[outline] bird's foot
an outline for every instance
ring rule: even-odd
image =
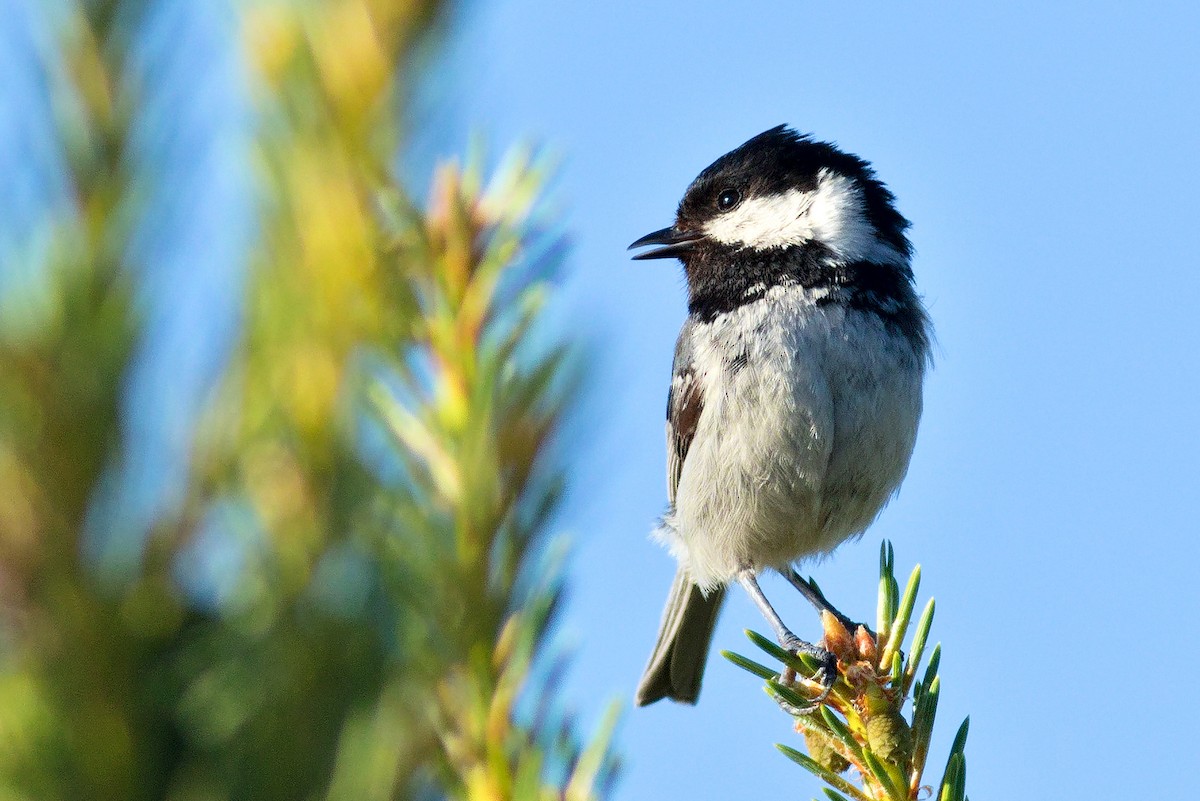
[[[809,699],[802,707],[784,700],[780,704],[793,715],[810,714],[818,709],[830,693],[838,678],[837,659],[832,653],[825,649],[802,640],[792,633],[766,598],[758,584],[754,570],[748,566],[739,572],[737,578],[773,629],[777,640],[783,649],[798,654],[805,654],[816,660],[820,666],[817,672],[809,680],[814,682],[821,688],[817,698]],[[779,683],[790,691],[795,684],[795,674],[786,670],[780,677]]]
[[[818,670],[805,680],[816,684],[820,688],[818,694],[801,707],[780,698],[776,699],[782,709],[793,717],[811,714],[818,711],[831,692],[838,678],[837,657],[825,649],[802,640],[789,632],[786,636],[780,638],[780,644],[784,649],[797,654],[808,654],[820,663]],[[790,688],[796,686],[797,671],[788,666],[779,677],[779,683]]]

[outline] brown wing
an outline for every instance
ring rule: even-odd
[[[673,510],[683,464],[696,432],[703,406],[703,393],[701,383],[692,363],[691,330],[692,325],[690,321],[684,325],[676,346],[672,382],[668,396],[666,432],[668,500]]]

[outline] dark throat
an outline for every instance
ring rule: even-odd
[[[772,288],[783,285],[798,285],[805,288],[830,290],[818,303],[822,305],[837,304],[875,314],[910,337],[924,339],[925,316],[912,284],[912,274],[909,268],[863,261],[847,263],[836,259],[828,248],[815,242],[803,246],[763,251],[707,246],[688,254],[685,266],[689,288],[689,313],[700,321],[709,322],[718,316],[760,299]]]

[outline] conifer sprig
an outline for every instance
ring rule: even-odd
[[[817,713],[794,715],[796,729],[803,734],[809,754],[779,743],[779,751],[829,785],[822,790],[831,801],[916,801],[919,797],[942,801],[967,801],[965,748],[969,718],[962,722],[954,739],[941,781],[934,787],[922,784],[941,687],[939,672],[941,645],[934,646],[920,681],[916,680],[934,615],[934,601],[930,598],[918,619],[907,657],[901,650],[916,606],[921,574],[920,565],[913,569],[902,593],[895,577],[893,547],[886,541],[881,545],[876,633],[861,625],[852,633],[832,613],[823,613],[824,646],[837,657],[839,675],[832,691]],[[733,652],[721,652],[729,661],[766,681],[765,691],[786,710],[806,708],[817,685],[813,678],[817,665],[805,655],[790,654],[760,634],[747,630],[747,637],[762,651],[783,666],[780,671]],[[843,775],[852,767],[859,773],[860,787]],[[902,713],[911,691],[913,702],[908,720]]]

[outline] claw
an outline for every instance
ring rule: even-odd
[[[803,652],[821,658],[822,666],[808,679],[821,687],[820,693],[804,706],[799,707],[777,697],[776,701],[785,712],[795,717],[811,714],[819,710],[834,688],[838,677],[836,657],[830,652],[805,642],[794,636],[781,645],[788,650],[797,653]],[[796,673],[792,668],[786,668],[779,677],[778,682],[790,687],[795,686]]]

